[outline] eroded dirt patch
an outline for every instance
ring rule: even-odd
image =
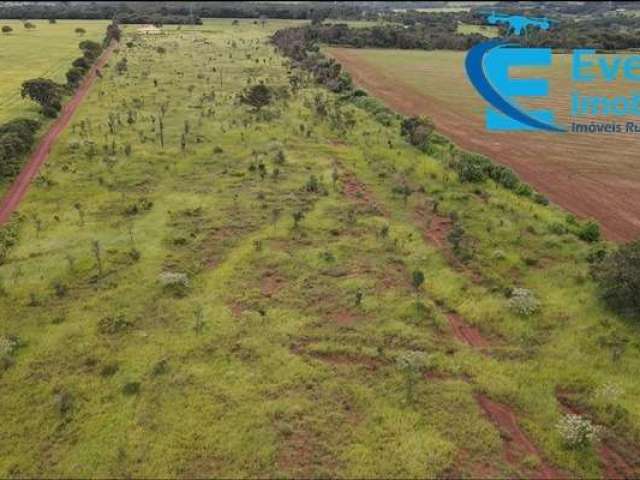
[[[446,315],[455,337],[462,342],[478,349],[486,349],[490,347],[489,342],[483,337],[478,329],[466,323],[464,319],[458,314],[454,312],[448,312]]]
[[[374,371],[380,368],[385,363],[382,359],[370,356],[348,352],[323,352],[306,349],[309,342],[299,342],[291,347],[291,351],[296,354],[316,359],[335,365],[362,366],[369,370]]]
[[[389,216],[389,214],[375,198],[373,194],[369,190],[366,185],[357,178],[354,173],[342,167],[342,171],[340,177],[343,187],[343,193],[351,201],[364,207],[372,213],[376,215]]]
[[[484,395],[478,394],[476,400],[486,416],[498,429],[504,441],[504,456],[509,465],[520,471],[529,478],[549,479],[568,478],[568,476],[552,467],[545,462],[539,450],[519,426],[515,412],[508,406],[497,402]],[[529,456],[538,460],[538,466],[531,468],[524,467],[523,463]]]

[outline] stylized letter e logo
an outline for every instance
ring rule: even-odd
[[[565,131],[554,124],[554,113],[549,110],[524,110],[515,102],[514,97],[533,96],[548,96],[548,81],[541,79],[514,79],[509,77],[509,68],[516,66],[546,66],[551,64],[551,49],[503,48],[510,46],[498,41],[479,43],[467,53],[466,64],[467,73],[474,87],[493,108],[488,108],[486,114],[486,125],[489,131],[506,131],[539,130],[559,132]]]

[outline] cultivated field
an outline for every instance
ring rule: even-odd
[[[0,34],[0,63],[2,70],[0,77],[0,123],[22,116],[37,118],[39,108],[35,103],[27,99],[22,99],[20,95],[21,84],[26,80],[38,77],[45,77],[61,83],[66,83],[65,73],[71,68],[71,62],[82,54],[77,45],[84,39],[96,41],[102,41],[108,21],[70,20],[59,20],[54,25],[45,20],[35,20],[29,21],[37,27],[31,30],[25,29],[22,21],[12,20],[0,20],[0,26],[8,25],[14,30],[10,34]],[[83,36],[75,33],[75,28],[83,28],[86,32]]]
[[[424,114],[432,117],[438,128],[463,148],[482,153],[499,162],[513,167],[522,178],[547,195],[550,199],[582,217],[594,217],[600,222],[607,237],[614,240],[632,240],[640,235],[640,171],[637,154],[640,143],[639,134],[570,134],[520,133],[499,134],[487,132],[484,126],[484,103],[465,77],[463,52],[345,49],[332,48],[328,51],[338,59],[363,87],[392,107],[406,114]],[[550,80],[551,98],[547,103],[540,101],[538,105],[554,107],[559,123],[569,123],[570,94],[574,89],[570,74],[570,55],[553,55],[553,66],[544,76]],[[609,85],[597,83],[588,90],[581,86],[579,90],[613,96],[628,94],[637,88],[631,84],[622,84],[614,93]],[[615,121],[622,122],[629,119],[617,117]]]
[[[428,157],[404,141],[397,118],[387,124],[320,87],[276,53],[265,37],[286,22],[253,23],[224,20],[143,37],[127,27],[122,43],[60,139],[13,221],[0,231],[0,477],[222,477],[533,478],[638,476],[640,429],[638,330],[605,309],[597,297],[586,260],[593,247],[570,234],[564,210],[543,206],[489,182],[479,185],[461,184],[446,162]],[[567,448],[556,426],[568,411],[580,412],[603,428],[600,442],[581,448]],[[259,111],[240,102],[238,96],[260,82],[273,88],[277,98]],[[525,304],[506,297],[513,287],[528,289]]]

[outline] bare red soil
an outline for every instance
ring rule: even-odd
[[[82,102],[96,78],[96,71],[104,66],[111,56],[116,44],[111,44],[103,53],[87,74],[84,80],[71,99],[64,106],[59,116],[53,123],[45,135],[40,141],[27,164],[25,165],[0,203],[0,224],[6,223],[17,208],[24,197],[32,181],[36,176],[40,168],[48,157],[52,147],[59,136],[69,123],[75,112]]]
[[[504,453],[506,462],[516,468],[520,468],[523,462],[526,457],[535,457],[538,461],[538,466],[530,471],[524,472],[528,478],[553,479],[564,478],[568,478],[567,475],[546,464],[539,450],[531,441],[519,426],[514,411],[509,407],[503,404],[498,403],[483,395],[476,395],[477,402],[491,422],[496,426],[504,440]]]
[[[455,337],[462,342],[479,349],[485,349],[489,347],[489,343],[481,334],[477,328],[469,325],[463,320],[461,316],[452,312],[446,314],[447,318],[452,329]]]
[[[346,197],[354,202],[367,207],[373,211],[384,216],[388,216],[388,212],[377,202],[373,195],[361,181],[351,172],[345,169],[340,177],[343,184],[343,191]]]
[[[406,115],[428,115],[433,119],[438,129],[461,148],[484,154],[498,163],[512,167],[521,178],[558,204],[580,217],[592,217],[598,220],[606,237],[615,241],[630,241],[640,236],[640,181],[637,177],[637,143],[633,135],[613,135],[596,137],[576,134],[565,134],[551,138],[548,134],[538,133],[520,134],[487,132],[480,116],[462,112],[439,97],[435,88],[418,90],[403,82],[397,72],[386,71],[367,61],[359,49],[331,48],[329,51],[353,77],[356,82],[391,108]],[[468,88],[457,84],[451,88]],[[454,82],[464,82],[464,78],[458,78]]]

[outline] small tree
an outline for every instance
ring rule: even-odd
[[[603,260],[592,267],[593,274],[600,287],[602,297],[609,307],[618,312],[640,318],[640,239],[632,243],[621,246],[615,251],[607,255]]]
[[[25,22],[24,24],[24,28],[28,30],[35,29],[36,27],[33,23],[29,22]]]
[[[2,33],[4,34],[8,34],[12,32],[13,30],[13,28],[7,25],[4,25],[2,28]]]
[[[417,270],[412,273],[412,285],[415,291],[416,295],[416,308],[419,312],[420,307],[419,300],[421,286],[424,284],[425,278],[424,274],[421,270]]]
[[[294,229],[298,229],[299,223],[304,217],[304,212],[300,210],[297,210],[292,213],[292,215],[294,222]]]
[[[57,22],[56,18],[52,17],[51,16],[48,20],[49,24],[56,24]]]
[[[80,27],[79,27],[75,29],[75,33],[79,36],[82,36],[86,34],[86,30],[84,28]]]
[[[103,271],[102,262],[101,249],[101,245],[99,241],[95,239],[92,243],[92,249],[96,262],[96,266],[98,270],[98,276],[102,276]]]
[[[272,92],[270,88],[263,84],[259,84],[251,87],[242,95],[241,100],[242,102],[252,106],[259,111],[263,107],[267,105],[271,102],[272,98]]]
[[[397,366],[403,374],[405,378],[406,400],[408,404],[414,403],[415,395],[415,388],[420,379],[420,374],[425,362],[424,353],[416,351],[411,351],[399,355],[396,361]]]

